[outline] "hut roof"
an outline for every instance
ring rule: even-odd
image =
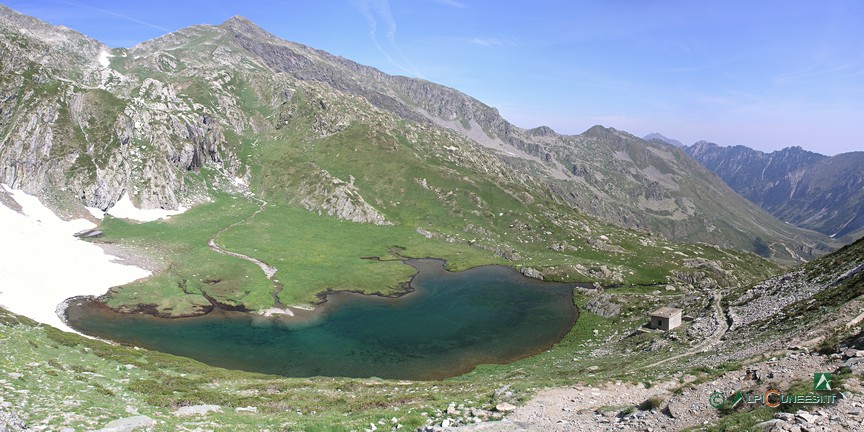
[[[677,308],[665,307],[661,307],[650,314],[653,316],[664,318],[670,318],[675,315],[681,314],[682,310]]]

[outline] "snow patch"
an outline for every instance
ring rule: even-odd
[[[66,221],[62,220],[36,198],[22,191],[11,189],[5,185],[1,185],[22,207],[22,215],[0,204],[0,224],[3,228],[3,239],[0,250],[0,305],[13,312],[66,331],[74,331],[65,324],[56,313],[57,306],[70,297],[87,295],[100,296],[112,287],[125,284],[151,275],[149,271],[136,267],[117,263],[118,258],[107,254],[97,246],[80,240],[73,236],[77,232],[95,227],[94,223],[81,219]]]
[[[277,315],[281,315],[294,316],[294,313],[288,308],[279,308],[273,307],[266,310],[260,312],[259,314],[267,317],[271,317]]]
[[[177,210],[151,209],[140,209],[136,207],[129,198],[128,194],[124,194],[122,198],[114,204],[115,205],[104,212],[118,218],[130,219],[142,222],[148,222],[162,219],[166,219],[171,216],[183,213],[188,209],[182,206]]]
[[[110,57],[114,56],[108,52],[109,51],[103,50],[99,52],[98,61],[103,67],[108,68],[110,65]]]
[[[95,218],[101,220],[104,218],[105,212],[98,208],[90,207],[85,207],[87,211],[91,213]]]

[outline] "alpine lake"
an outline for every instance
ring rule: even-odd
[[[563,338],[576,322],[578,310],[573,301],[573,284],[551,283],[528,278],[511,268],[500,266],[483,266],[460,272],[445,271],[443,261],[432,259],[413,259],[405,262],[419,270],[409,285],[414,291],[394,298],[345,292],[328,293],[326,302],[309,311],[294,309],[295,316],[278,315],[271,317],[217,309],[203,316],[187,318],[159,318],[151,315],[118,313],[91,299],[74,299],[65,311],[68,324],[82,333],[130,345],[192,358],[214,366],[293,377],[329,376],[421,380],[443,379],[466,373],[481,364],[508,363],[546,350]]]

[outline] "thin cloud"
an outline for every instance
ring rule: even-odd
[[[855,67],[849,64],[826,68],[818,68],[813,66],[798,70],[780,74],[774,77],[773,81],[778,84],[787,84],[802,80],[814,78],[819,78],[827,76],[842,76],[846,75],[850,72],[853,72],[852,76],[861,74],[859,70],[858,73],[854,73]]]
[[[366,20],[369,26],[369,34],[372,41],[377,50],[383,55],[390,64],[405,72],[410,75],[414,75],[423,78],[423,76],[403,54],[396,41],[397,24],[391,13],[389,2],[386,0],[355,0],[353,3]],[[394,55],[387,52],[378,41],[378,34],[379,22],[385,32],[385,37],[388,46]],[[397,57],[399,61],[393,58]]]
[[[58,3],[80,8],[88,9],[109,15],[119,18],[164,32],[169,32],[172,31],[158,25],[137,19],[132,17],[108,10],[87,5],[80,4],[64,1],[58,1]]]
[[[454,0],[438,0],[438,2],[444,5],[455,8],[464,9],[468,7],[462,3],[459,2]]]
[[[487,47],[499,46],[503,44],[501,40],[497,38],[484,38],[476,37],[471,40],[472,44],[480,46]]]
[[[742,54],[706,63],[689,66],[666,68],[664,71],[668,73],[684,73],[699,72],[709,70],[717,69],[728,65],[737,63],[752,57],[748,54]]]

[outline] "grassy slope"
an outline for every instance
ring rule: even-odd
[[[317,294],[328,289],[390,293],[399,291],[414,271],[401,263],[363,260],[371,255],[391,259],[394,246],[402,256],[444,258],[452,271],[488,264],[538,267],[550,280],[615,282],[577,271],[577,266],[598,270],[602,265],[619,271],[627,284],[665,284],[671,271],[693,271],[682,264],[689,256],[721,261],[739,283],[761,278],[776,271],[776,267],[766,261],[704,245],[677,244],[640,232],[604,225],[556,201],[548,192],[538,192],[508,176],[507,166],[473,150],[470,143],[452,133],[412,124],[373,109],[363,99],[344,97],[323,86],[294,82],[293,98],[275,111],[265,109],[254,95],[253,82],[238,78],[233,85],[244,96],[245,111],[262,111],[287,120],[277,128],[248,136],[231,136],[243,161],[250,165],[253,191],[269,202],[264,211],[247,220],[258,207],[247,198],[213,191],[214,201],[166,221],[138,224],[108,218],[102,225],[106,240],[135,246],[166,261],[168,270],[148,279],[115,290],[106,300],[114,308],[134,309],[139,304],[153,304],[162,314],[185,315],[209,305],[200,290],[222,303],[258,310],[273,306],[272,285],[254,264],[208,250],[207,239],[227,226],[237,224],[221,233],[216,241],[226,249],[255,257],[279,269],[276,277],[286,286],[279,298],[286,304],[314,302]],[[353,223],[311,213],[293,203],[309,194],[306,185],[318,186],[323,171],[346,182],[351,178],[362,197],[393,223],[392,227]],[[621,252],[610,252],[590,246],[586,239],[602,236],[621,248]],[[324,136],[315,129],[330,122],[347,124]],[[217,180],[217,174],[205,168],[195,181]],[[417,227],[436,233],[432,240],[417,234]],[[564,243],[572,247],[562,251],[550,251],[550,245]],[[512,262],[501,257],[510,254]]]
[[[197,308],[211,305],[201,294],[202,289],[210,296],[225,304],[242,304],[254,307],[271,306],[273,286],[257,266],[246,261],[213,252],[208,247],[208,239],[218,230],[252,214],[258,207],[245,198],[216,194],[214,202],[193,208],[182,215],[169,220],[138,224],[107,216],[101,225],[106,235],[102,241],[113,242],[134,246],[164,262],[168,269],[146,279],[117,288],[106,298],[109,306],[133,308],[138,304],[154,304],[163,313],[179,315],[194,313]],[[206,282],[220,280],[216,285]]]

